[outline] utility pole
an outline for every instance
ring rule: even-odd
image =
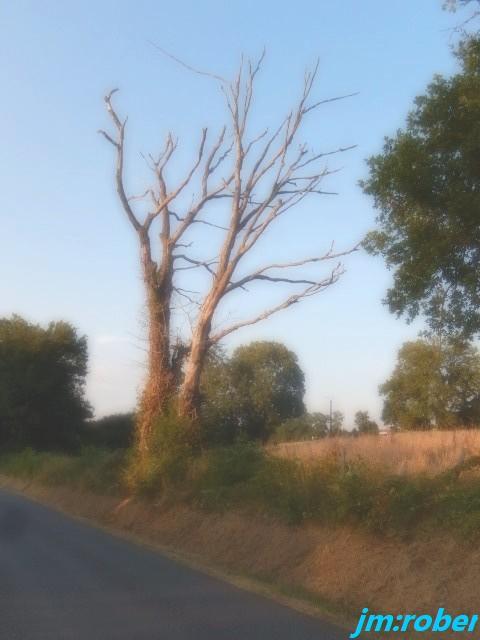
[[[330,399],[330,411],[329,415],[330,429],[330,436],[334,435],[333,434],[333,422],[332,403],[332,399]]]

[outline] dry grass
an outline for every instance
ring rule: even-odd
[[[313,441],[285,443],[269,447],[270,451],[279,456],[309,462],[333,455],[346,462],[362,459],[374,466],[382,467],[394,473],[411,475],[421,473],[436,475],[452,468],[471,456],[480,455],[480,429],[467,430],[419,432],[401,433],[381,436],[337,437]]]

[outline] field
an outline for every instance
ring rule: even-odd
[[[375,436],[367,435],[355,438],[349,437],[336,437],[319,440],[285,443],[269,447],[270,452],[282,457],[301,461],[307,464],[334,456],[345,463],[362,460],[371,466],[382,467],[389,473],[405,475],[425,474],[433,476],[451,469],[461,464],[467,459],[480,454],[480,428],[471,430],[412,432]]]

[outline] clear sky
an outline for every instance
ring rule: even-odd
[[[176,131],[181,141],[180,163],[192,152],[201,126],[219,127],[225,118],[223,101],[215,83],[184,71],[149,45],[151,40],[199,67],[225,75],[232,74],[242,51],[255,57],[267,46],[267,57],[258,84],[258,98],[252,125],[271,125],[282,118],[299,91],[304,68],[320,57],[320,71],[314,95],[321,98],[359,91],[359,96],[326,106],[307,122],[303,136],[318,151],[357,143],[357,149],[331,163],[344,168],[324,186],[340,194],[313,200],[271,234],[260,250],[262,257],[296,258],[325,250],[334,239],[338,248],[350,246],[372,227],[375,215],[371,203],[356,184],[366,173],[364,158],[380,149],[383,137],[401,127],[414,96],[422,92],[434,73],[450,73],[456,68],[450,52],[451,28],[456,18],[441,10],[441,0],[299,0],[295,2],[251,0],[175,0],[99,0],[95,2],[16,0],[0,7],[1,98],[0,103],[0,316],[15,312],[40,323],[66,318],[88,335],[90,352],[89,397],[98,415],[133,408],[142,375],[145,352],[142,292],[135,237],[121,213],[114,190],[112,149],[96,132],[108,125],[102,98],[109,88],[118,87],[117,108],[129,117],[128,159],[133,191],[144,177],[138,151],[156,151],[168,130]],[[312,410],[327,411],[330,397],[351,424],[355,410],[368,409],[377,418],[382,408],[377,389],[391,371],[399,344],[417,334],[423,323],[410,326],[391,316],[381,302],[391,277],[380,260],[360,253],[346,259],[347,272],[334,288],[263,323],[237,333],[226,344],[227,349],[254,339],[281,339],[297,353],[307,376],[307,405]],[[271,295],[263,289],[252,301],[237,300],[224,316],[237,319]]]

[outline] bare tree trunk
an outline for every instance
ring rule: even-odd
[[[181,416],[197,422],[200,412],[200,384],[210,344],[209,338],[211,331],[212,319],[219,301],[225,282],[219,281],[206,300],[200,311],[197,323],[192,338],[190,349],[186,363],[182,385],[179,393],[178,406],[178,411]]]
[[[200,383],[208,349],[208,337],[209,329],[202,325],[197,330],[193,337],[190,352],[185,369],[183,383],[180,391],[178,409],[180,415],[189,419],[195,422],[198,418],[200,410]]]
[[[147,298],[148,330],[148,359],[147,376],[144,389],[141,396],[137,425],[137,445],[140,453],[145,453],[148,449],[153,426],[156,418],[164,412],[175,391],[175,378],[171,360],[170,347],[171,279],[166,271],[159,279],[154,264],[150,259],[149,248],[142,244],[142,261]]]

